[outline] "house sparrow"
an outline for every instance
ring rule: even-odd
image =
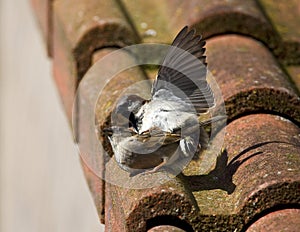
[[[197,150],[201,145],[202,140],[207,141],[208,137],[203,128],[204,124],[208,124],[213,120],[200,121],[198,116],[202,115],[215,105],[214,95],[206,79],[207,72],[204,51],[205,41],[202,40],[200,35],[195,35],[195,30],[189,30],[186,25],[178,34],[174,40],[162,64],[159,68],[157,76],[152,86],[151,95],[151,100],[146,100],[136,95],[127,95],[122,97],[117,103],[113,113],[112,127],[105,130],[104,132],[108,137],[114,153],[115,159],[121,168],[131,173],[138,171],[154,172],[163,167],[179,173],[182,169],[191,159]]]

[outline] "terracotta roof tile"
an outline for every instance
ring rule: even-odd
[[[180,179],[176,178],[164,184],[157,187],[146,189],[137,190],[115,186],[108,183],[106,183],[106,194],[107,202],[112,203],[106,206],[106,226],[108,226],[108,231],[115,231],[119,229],[122,231],[145,231],[155,226],[169,224],[171,220],[176,225],[180,225],[182,229],[192,228],[191,226],[192,222],[196,220],[198,210],[192,195],[190,193],[185,187],[183,182]],[[161,173],[156,173],[150,178],[160,178]],[[114,205],[118,205],[118,207],[110,207]]]
[[[248,228],[247,232],[254,232],[259,231],[263,232],[274,231],[283,231],[296,232],[300,227],[300,210],[298,209],[282,209],[284,210],[279,210],[268,214],[261,218]]]
[[[52,36],[52,20],[53,10],[52,6],[53,0],[31,0],[31,3],[34,10],[38,19],[38,21],[42,34],[47,45],[47,51],[49,56],[53,55],[52,54],[52,41],[53,37]]]
[[[152,232],[166,232],[164,231],[173,232],[180,232],[187,231],[182,229],[181,229],[177,227],[165,225],[163,226],[158,226],[153,228],[147,231]]]
[[[207,38],[207,51],[208,67],[222,91],[230,123],[215,135],[214,141],[222,140],[222,133],[226,133],[222,152],[213,150],[209,160],[205,156],[190,163],[183,173],[168,182],[156,187],[140,190],[120,187],[101,180],[92,165],[103,171],[106,160],[101,156],[93,162],[83,155],[82,163],[86,178],[94,198],[101,222],[106,224],[106,231],[181,231],[269,231],[274,228],[291,231],[299,224],[300,188],[300,127],[300,104],[299,100],[300,78],[300,37],[298,28],[300,3],[296,0],[291,0],[287,3],[273,0],[234,0],[230,1],[216,0],[190,0],[143,1],[119,0],[111,1],[81,0],[69,1],[65,0],[49,1],[32,0],[33,5],[49,48],[53,53],[54,76],[70,121],[75,92],[82,77],[95,62],[120,47],[140,42],[170,43],[173,38],[184,25],[194,27]],[[137,81],[146,79],[145,73],[138,67],[119,74],[105,87],[95,109],[97,126],[99,130],[98,138],[112,155],[108,141],[101,136],[101,128],[107,125],[114,103],[126,87]],[[86,130],[79,125],[75,131],[81,136],[83,145],[95,147]],[[76,120],[88,120],[83,110],[76,109]],[[85,86],[87,94],[96,95],[93,89],[94,83],[90,83]],[[111,167],[122,180],[122,172],[114,163]],[[129,54],[124,53],[125,60],[134,63],[134,59]],[[203,163],[205,158],[207,172],[201,172],[200,167]],[[155,173],[148,178],[159,179],[161,173]],[[105,82],[106,78],[100,75],[96,82]],[[114,62],[102,68],[108,70],[113,67]],[[154,72],[146,70],[151,77]],[[149,182],[147,178],[141,181]],[[98,71],[94,68],[95,76]]]
[[[103,88],[101,96],[98,100],[96,107],[93,102],[89,102],[95,109],[95,122],[98,127],[105,127],[112,110],[113,110],[114,104],[113,104],[125,88],[139,81],[147,79],[139,67],[135,67],[128,70],[124,71],[117,75]],[[104,222],[104,212],[105,182],[99,177],[99,173],[94,174],[95,170],[104,170],[104,158],[102,155],[95,157],[86,156],[82,153],[82,163],[90,189],[93,195],[96,206],[98,210],[101,221]],[[80,140],[80,146],[89,147],[97,147],[97,144],[93,144],[94,140],[89,137],[96,135],[90,134],[86,127],[86,125],[79,122],[90,120],[84,109],[79,108],[77,111],[77,115],[78,125],[75,129]],[[101,76],[97,71],[100,71],[95,68],[95,72],[89,74],[94,75],[100,76],[99,77],[89,82],[82,94],[90,94],[89,99],[93,99],[92,95],[95,94],[97,99],[99,93],[94,91],[95,82],[106,83],[105,76]],[[117,50],[117,48],[105,48],[94,53],[92,59],[93,63]],[[119,52],[118,58],[119,58],[129,63],[134,63],[133,57],[124,52]],[[116,62],[112,61],[105,64],[105,67],[99,67],[103,70],[113,70]],[[102,136],[98,134],[99,138],[104,145],[105,150],[111,150],[107,140],[103,140]],[[93,132],[94,130],[94,124],[91,125]],[[90,165],[93,162],[94,166]]]
[[[71,112],[74,99],[74,95],[78,84],[80,80],[91,65],[92,55],[95,50],[104,47],[122,47],[137,42],[136,35],[127,22],[125,17],[114,1],[104,1],[99,5],[99,1],[93,0],[84,1],[80,0],[70,1],[55,1],[53,7],[54,11],[53,20],[54,27],[53,34],[53,58],[54,76],[69,118],[71,120]]]
[[[235,35],[225,35],[212,38],[207,41],[207,57],[209,70],[215,78],[222,92],[229,120],[244,114],[256,112],[271,112],[285,116],[295,121],[300,122],[300,101],[297,92],[289,82],[287,76],[281,68],[268,49],[261,43],[251,38]]]
[[[247,35],[261,41],[274,52],[274,53],[282,62],[291,64],[300,64],[300,45],[298,27],[300,21],[299,16],[299,4],[297,0],[293,0],[288,3],[282,2],[279,5],[277,1],[267,0],[263,0],[259,1],[251,0],[246,1],[240,0],[225,1],[221,0],[214,0],[210,1],[202,0],[193,0],[189,1],[179,0],[172,0],[162,1],[156,0],[144,2],[137,4],[135,1],[125,0],[120,2],[144,42],[171,42],[172,36],[178,32],[184,25],[190,25],[196,28],[206,38],[217,35],[234,33]]]
[[[300,64],[300,32],[299,28],[300,20],[300,2],[297,0],[292,0],[288,2],[272,0],[259,0],[262,9],[265,13],[267,18],[269,19],[273,26],[275,31],[278,42],[273,49],[276,56],[283,62],[287,64]]]
[[[297,89],[300,90],[300,66],[287,66],[286,68],[291,78],[295,84]]]
[[[300,130],[296,125],[278,116],[263,114],[259,114],[242,117],[234,121],[227,126],[223,153],[218,158],[214,167],[215,161],[211,164],[212,168],[207,174],[196,173],[195,168],[200,165],[194,160],[185,172],[185,176],[181,176],[158,187],[140,190],[136,190],[114,186],[106,183],[106,195],[109,206],[106,224],[113,231],[117,230],[121,225],[124,231],[144,231],[149,228],[149,222],[157,218],[157,223],[163,225],[171,220],[170,216],[178,218],[172,222],[186,229],[185,224],[191,225],[195,231],[220,230],[224,228],[230,230],[247,228],[254,218],[270,208],[275,210],[278,205],[292,206],[298,204],[300,197],[299,189],[300,185],[300,172],[299,168],[300,162],[299,136]],[[152,178],[160,179],[160,174],[156,173]],[[115,205],[119,207],[110,207]],[[170,217],[162,217],[166,215]]]
[[[86,162],[81,159],[81,163],[86,180],[90,190],[91,191],[95,206],[97,210],[100,222],[103,224],[105,223],[105,184],[104,180],[100,178],[87,166]]]
[[[225,141],[223,145],[224,150],[214,163],[208,175],[197,176],[193,168],[191,176],[187,170],[186,174],[199,206],[201,214],[214,215],[224,215],[241,214],[242,218],[247,222],[248,218],[269,207],[281,203],[291,204],[296,203],[299,199],[299,192],[296,191],[299,185],[300,170],[297,168],[300,163],[299,151],[299,135],[300,129],[294,124],[278,116],[263,114],[253,114],[235,120],[226,127]],[[222,133],[220,132],[215,139],[221,139]]]
[[[178,32],[183,26],[188,25],[195,26],[198,30],[205,38],[219,34],[235,32],[249,34],[263,38],[266,34],[271,38],[272,28],[254,0],[245,1],[237,0],[230,1],[216,0],[209,1],[203,0],[193,0],[189,1],[179,0],[168,0],[163,2],[158,0],[143,2],[137,5],[135,1],[126,0],[121,1],[130,16],[133,23],[141,36],[145,42],[171,42],[172,36]],[[146,33],[150,30],[154,30],[156,34]]]

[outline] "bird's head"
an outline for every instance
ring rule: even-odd
[[[112,123],[119,126],[124,126],[128,125],[128,127],[132,127],[137,130],[136,122],[136,118],[135,115],[141,107],[145,102],[145,99],[142,98],[136,95],[125,95],[121,97],[117,103],[115,108],[112,114]]]

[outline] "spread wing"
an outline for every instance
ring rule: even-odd
[[[156,97],[155,95],[160,89],[164,89],[173,95],[180,98],[190,105],[193,106],[197,114],[206,112],[209,108],[214,106],[215,102],[213,93],[206,79],[207,70],[206,65],[206,57],[204,56],[205,48],[204,49],[205,42],[200,35],[195,35],[195,30],[189,30],[186,25],[179,33],[174,40],[162,64],[159,69],[157,77],[152,86],[152,97]],[[159,95],[158,97],[167,100],[165,95]]]

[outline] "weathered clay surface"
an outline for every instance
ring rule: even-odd
[[[248,232],[254,232],[261,231],[259,232],[278,231],[296,232],[299,230],[300,226],[300,210],[298,209],[282,209],[284,210],[279,210],[268,214],[261,218],[250,226],[247,231]]]
[[[95,108],[95,122],[92,126],[99,134],[89,134],[89,128],[75,128],[81,143],[92,148],[96,146],[90,136],[97,136],[110,156],[103,158],[100,153],[94,161],[82,155],[82,165],[98,211],[101,222],[105,222],[107,231],[210,231],[271,231],[275,228],[291,231],[299,224],[300,186],[299,172],[300,160],[300,113],[299,86],[299,66],[285,67],[296,86],[291,81],[279,64],[300,64],[299,1],[295,0],[280,3],[274,0],[235,0],[231,1],[215,0],[210,1],[202,0],[185,1],[181,0],[157,0],[138,2],[127,0],[100,1],[94,0],[74,0],[41,1],[31,0],[36,12],[49,49],[53,54],[54,76],[68,116],[71,122],[73,102],[78,85],[86,72],[92,65],[120,47],[140,42],[170,43],[179,30],[186,25],[193,27],[207,39],[207,57],[209,70],[215,78],[223,94],[227,112],[229,124],[213,138],[222,144],[223,149],[211,147],[206,156],[200,155],[200,160],[192,160],[183,173],[156,187],[139,189],[131,189],[137,184],[133,181],[126,187],[105,182],[98,176],[109,174],[123,182],[128,180],[127,174],[120,170],[115,163],[105,170],[107,162],[111,160],[112,153],[108,141],[101,135],[101,129],[109,126],[111,113],[115,103],[127,87],[146,78],[144,73],[140,68],[134,67],[119,73],[107,83],[110,75],[99,75],[114,69],[120,64],[112,61],[100,69],[93,69],[94,74],[100,77],[85,85],[85,92],[92,98],[99,94],[93,87],[101,83],[104,87],[96,103],[90,102]],[[160,172],[137,179],[142,186],[146,186],[165,177]],[[121,53],[122,59],[129,66],[135,63],[133,59],[128,53]],[[81,108],[76,108],[76,120],[88,120]],[[150,76],[154,76],[154,70],[149,70]],[[149,86],[141,89],[148,92]],[[225,134],[224,144],[222,133]]]
[[[127,22],[126,18],[118,6],[115,1],[101,1],[101,5],[98,0],[90,0],[86,1],[78,0],[73,1],[65,0],[54,1],[53,9],[54,13],[53,18],[53,58],[54,76],[66,110],[69,119],[71,120],[72,108],[77,86],[83,76],[92,64],[92,55],[95,50],[105,47],[121,47],[132,44],[138,41],[135,33]]]
[[[48,55],[52,57],[52,44],[53,36],[52,26],[53,7],[52,9],[53,0],[31,0],[31,3],[36,14],[41,31],[43,36],[46,43]]]
[[[268,49],[258,42],[250,38],[234,35],[228,35],[212,38],[207,41],[207,52],[208,68],[216,80],[221,90],[224,99],[229,120],[231,120],[242,115],[258,112],[270,112],[274,114],[282,115],[298,123],[300,122],[300,100],[297,92],[289,82],[288,76],[284,73]]]

